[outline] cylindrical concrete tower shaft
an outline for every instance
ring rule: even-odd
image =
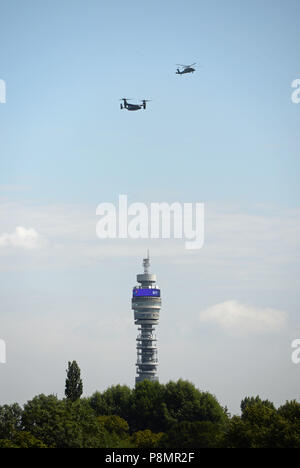
[[[156,283],[156,275],[149,273],[150,261],[149,252],[147,258],[143,260],[144,274],[137,274],[137,281],[139,285],[133,288],[132,305],[134,312],[134,316],[135,324],[139,326],[137,340],[137,370],[136,383],[146,379],[153,381],[159,380],[156,374],[158,365],[157,348],[157,343],[156,336],[154,332],[154,327],[158,324],[159,318],[159,314],[161,307],[161,295]]]

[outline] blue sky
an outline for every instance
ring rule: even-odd
[[[87,201],[94,203],[117,193],[128,193],[135,197],[153,199],[152,189],[170,199],[185,195],[187,199],[274,202],[296,206],[299,201],[297,174],[299,167],[299,107],[291,104],[291,82],[300,74],[297,35],[299,11],[299,2],[265,1],[261,2],[217,1],[116,2],[82,1],[26,2],[1,2],[1,73],[7,84],[7,106],[1,108],[1,148],[7,157],[1,159],[1,183],[30,187],[29,196],[41,200]],[[147,112],[132,114],[119,111],[118,98],[125,96],[152,99]],[[176,77],[174,63],[195,62],[202,66],[194,76]],[[136,177],[144,171],[145,163],[157,169],[144,177]]]
[[[103,201],[117,202],[119,194],[127,194],[130,201],[204,202],[207,206],[205,247],[194,254],[184,251],[183,245],[165,241],[150,244],[153,266],[163,290],[163,305],[160,329],[160,377],[162,381],[183,377],[212,392],[235,413],[244,395],[258,393],[279,403],[298,397],[299,367],[290,364],[290,344],[298,332],[300,240],[299,205],[300,106],[291,103],[292,81],[300,77],[299,46],[300,2],[291,0],[235,1],[105,1],[85,0],[22,1],[12,0],[0,2],[0,76],[7,84],[7,103],[0,106],[0,297],[3,308],[0,335],[9,345],[9,364],[0,367],[3,376],[2,403],[17,400],[22,402],[40,392],[60,394],[67,360],[77,359],[83,369],[87,394],[119,382],[132,385],[134,381],[135,333],[130,306],[130,291],[141,268],[141,259],[149,244],[129,241],[102,244],[95,238],[96,206]],[[29,249],[12,243],[17,225],[36,230],[40,242]],[[118,99],[123,97],[152,99],[145,112],[120,112]],[[219,319],[212,323],[203,322],[203,310],[212,318],[212,305],[223,314],[233,314],[236,322],[229,331]],[[177,76],[175,63],[198,63],[195,75]],[[266,312],[272,318],[270,329],[260,319]],[[9,248],[1,246],[7,232],[12,240]],[[248,320],[240,319],[246,304]],[[46,362],[49,372],[39,379]],[[278,331],[278,313],[284,323]],[[123,345],[122,356],[116,351]]]

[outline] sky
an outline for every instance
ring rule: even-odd
[[[290,399],[299,399],[300,366],[291,362],[291,342],[300,337],[299,298],[300,222],[299,137],[300,105],[292,102],[292,82],[300,77],[298,37],[300,6],[297,0],[230,1],[168,0],[162,1],[31,0],[0,0],[0,79],[6,82],[6,103],[0,105],[0,337],[7,345],[7,364],[0,364],[0,403],[25,402],[40,393],[63,395],[67,360],[77,360],[82,371],[85,396],[119,383],[134,386],[135,373],[135,337],[137,332],[130,307],[131,291],[142,268],[142,258],[150,247],[152,271],[157,274],[163,303],[157,334],[159,341],[159,378],[162,383],[180,378],[193,382],[200,389],[212,392],[233,413],[238,413],[242,398],[258,394],[279,405]],[[101,239],[96,238],[96,207],[103,202],[118,203],[119,194],[127,194],[129,202],[205,203],[205,241],[202,250],[187,251],[182,240]],[[146,111],[120,112],[121,98],[150,99]],[[176,76],[176,63],[197,63],[194,75]]]

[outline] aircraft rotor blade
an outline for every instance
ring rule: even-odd
[[[175,65],[180,66],[186,68],[192,67],[192,66],[196,65],[196,62],[190,65],[177,64]]]

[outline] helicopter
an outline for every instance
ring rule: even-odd
[[[142,109],[146,109],[146,103],[150,101],[145,99],[143,100],[141,100],[141,104],[131,104],[127,102],[132,99],[126,98],[121,98],[123,99],[119,99],[124,102],[120,104],[120,109],[126,109],[130,111],[134,111]]]
[[[197,63],[194,63],[190,65],[185,65],[177,64],[177,66],[182,67],[182,69],[181,71],[178,67],[176,73],[176,74],[180,75],[189,73],[193,73],[195,72],[195,68],[192,67]]]

